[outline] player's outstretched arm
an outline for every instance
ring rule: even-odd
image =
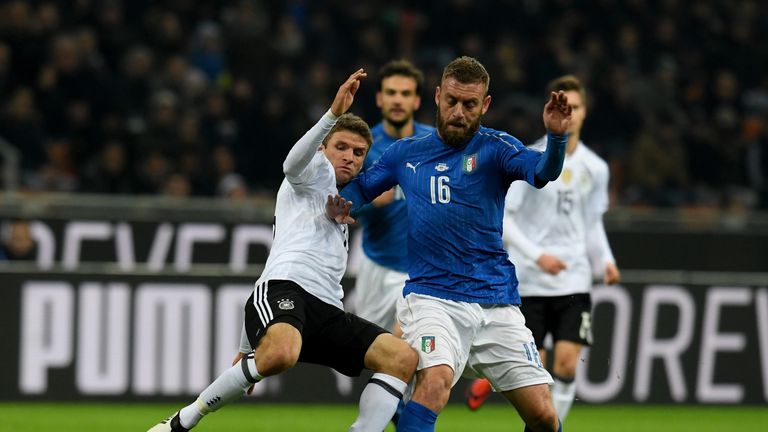
[[[292,147],[283,164],[283,170],[288,180],[293,183],[300,183],[302,179],[302,174],[318,150],[327,135],[335,124],[337,119],[349,109],[354,99],[355,94],[359,88],[361,79],[367,76],[366,72],[362,69],[358,69],[345,80],[341,85],[328,112]]]
[[[562,90],[558,92],[551,92],[550,98],[544,108],[543,116],[544,124],[547,130],[547,147],[542,157],[536,167],[535,178],[536,187],[543,187],[547,182],[555,180],[560,174],[564,160],[567,141],[567,132],[571,122],[572,109],[568,102],[568,98]]]

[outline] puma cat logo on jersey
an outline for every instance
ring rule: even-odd
[[[415,174],[416,169],[420,164],[421,162],[416,163],[416,165],[411,164],[413,163],[407,162],[406,165],[407,168],[411,168]]]

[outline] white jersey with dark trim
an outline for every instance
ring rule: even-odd
[[[538,190],[523,182],[513,182],[507,194],[505,205],[505,217],[514,224],[514,230],[508,230],[509,224],[505,225],[505,241],[511,261],[515,264],[521,296],[558,296],[589,292],[592,284],[592,270],[588,255],[589,232],[591,227],[600,220],[608,207],[608,166],[599,156],[580,142],[572,154],[566,155],[562,172],[558,179]],[[555,255],[564,262],[567,268],[554,276],[543,271],[536,262],[541,253]],[[546,138],[536,142],[531,148],[543,151],[546,146]]]
[[[292,280],[309,293],[329,304],[343,309],[341,280],[346,270],[348,251],[348,228],[346,224],[338,224],[326,216],[325,207],[328,195],[338,194],[334,167],[319,148],[322,141],[336,121],[327,113],[294,147],[289,154],[284,165],[286,175],[277,194],[275,211],[274,240],[263,272],[256,285],[268,280]]]

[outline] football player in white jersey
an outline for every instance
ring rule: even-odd
[[[380,327],[343,310],[341,279],[346,269],[348,246],[348,227],[327,217],[325,207],[346,183],[359,173],[372,141],[370,130],[363,120],[351,114],[346,114],[366,73],[361,69],[352,74],[340,87],[329,111],[291,149],[283,165],[286,177],[277,193],[274,241],[265,268],[245,306],[244,335],[240,353],[235,359],[235,364],[216,379],[194,402],[152,428],[150,432],[183,432],[192,428],[207,414],[239,398],[255,383],[265,377],[281,373],[302,362],[325,365],[349,376],[358,376],[365,367],[375,372],[360,397],[360,412],[350,431],[381,432],[387,426],[417,365],[418,356],[410,346]]]
[[[586,114],[586,95],[584,87],[576,77],[567,74],[549,83],[547,94],[552,91],[564,91],[572,108],[572,115],[563,170],[558,179],[538,191],[522,182],[513,182],[505,199],[504,240],[511,260],[516,266],[523,311],[527,326],[531,329],[542,360],[546,364],[545,336],[550,333],[554,345],[551,372],[554,380],[552,395],[555,407],[561,420],[566,417],[575,396],[575,373],[581,347],[591,345],[591,302],[590,293],[593,277],[599,277],[607,284],[618,283],[620,276],[603,227],[602,218],[608,207],[608,190],[609,172],[607,163],[580,141],[580,133]],[[477,409],[491,392],[490,385],[477,379],[469,388],[467,403],[471,409]],[[541,138],[531,148],[543,151],[546,146],[546,138]]]

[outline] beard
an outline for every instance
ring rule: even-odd
[[[411,120],[411,116],[406,116],[401,119],[395,119],[385,114],[384,117],[386,121],[396,129],[401,129]]]
[[[468,124],[444,122],[442,119],[440,108],[438,106],[436,117],[437,128],[440,136],[447,145],[453,148],[458,148],[462,147],[468,143],[479,128],[480,122],[480,116],[473,122]],[[449,124],[462,129],[448,129]]]

